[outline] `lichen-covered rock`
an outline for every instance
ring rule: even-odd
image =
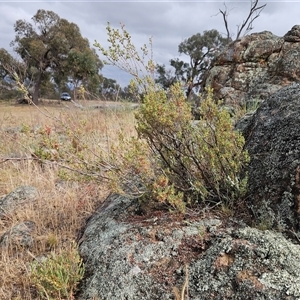
[[[206,249],[205,238],[208,230],[213,231],[221,225],[221,221],[217,219],[183,222],[182,218],[172,214],[164,213],[148,218],[136,215],[137,204],[135,200],[130,200],[122,196],[114,195],[106,199],[105,205],[88,222],[80,244],[80,252],[84,260],[86,268],[86,276],[81,286],[81,291],[77,299],[93,299],[93,297],[110,300],[130,299],[134,300],[147,299],[174,299],[172,289],[182,281],[184,264],[199,256]]]
[[[136,215],[137,206],[135,202],[122,196],[112,195],[106,201],[103,207],[90,218],[80,241],[80,252],[84,260],[86,268],[85,276],[76,299],[81,300],[101,299],[106,300],[139,300],[184,299],[175,297],[174,288],[180,294],[185,283],[189,286],[184,293],[188,292],[190,300],[214,299],[299,299],[300,295],[299,271],[300,267],[300,247],[287,240],[282,234],[251,228],[237,222],[226,224],[218,218],[204,218],[202,214],[185,219],[179,216],[163,212],[148,218]]]
[[[296,25],[283,37],[279,37],[268,31],[266,31],[245,36],[240,39],[233,42],[217,57],[211,69],[206,77],[204,85],[213,87],[216,96],[225,101],[225,104],[234,106],[238,105],[247,106],[253,101],[260,102],[284,86],[299,81],[300,75],[300,26]]]
[[[300,26],[298,25],[294,25],[296,26],[293,26],[291,30],[286,33],[284,37],[284,40],[288,42],[300,42]]]
[[[281,230],[288,229],[299,230],[300,212],[300,100],[300,84],[293,84],[278,91],[263,102],[243,131],[246,141],[246,148],[250,155],[251,159],[248,172],[248,200],[250,208],[257,222],[269,228],[274,227]]]
[[[299,269],[300,265],[300,246],[292,243],[284,238],[282,234],[269,231],[262,231],[252,228],[247,227],[242,229],[234,231],[231,235],[227,234],[222,237],[216,238],[212,241],[212,246],[204,253],[202,257],[191,263],[189,269],[190,283],[189,285],[190,299],[196,300],[205,299],[209,300],[238,299],[299,299],[300,295]]]
[[[32,186],[20,186],[13,191],[7,195],[0,199],[0,217],[1,217],[9,213],[11,213],[16,209],[25,204],[36,200],[38,195],[38,192],[36,188]]]
[[[0,247],[10,247],[17,248],[24,247],[28,248],[32,246],[34,242],[33,234],[36,228],[36,224],[32,221],[28,220],[15,225],[4,233],[0,238]]]

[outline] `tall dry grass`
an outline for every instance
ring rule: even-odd
[[[84,110],[74,107],[70,104],[66,107],[62,105],[43,105],[38,108],[30,106],[16,106],[4,104],[0,104],[0,198],[22,185],[30,185],[36,187],[39,193],[38,200],[29,205],[25,205],[20,209],[0,219],[0,236],[14,225],[27,220],[33,221],[36,225],[34,233],[34,243],[32,247],[16,249],[10,246],[0,248],[0,299],[6,300],[17,299],[41,299],[30,279],[30,264],[34,259],[46,257],[52,252],[60,253],[64,249],[70,247],[77,238],[80,231],[84,225],[86,218],[94,212],[110,191],[105,181],[86,180],[79,177],[61,177],[61,167],[57,164],[44,164],[34,159],[32,152],[40,141],[41,136],[39,132],[47,132],[55,137],[64,136],[61,141],[63,147],[64,138],[71,148],[64,149],[64,156],[76,156],[78,151],[82,160],[93,161],[100,151],[108,153],[118,139],[118,134],[120,130],[129,135],[134,135],[134,117],[132,111],[117,111],[114,109],[105,111],[95,110]],[[80,167],[80,163],[77,165],[73,164],[74,167]],[[69,175],[73,172],[67,169]]]

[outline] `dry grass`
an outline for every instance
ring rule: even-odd
[[[63,105],[45,105],[38,108],[27,106],[14,106],[1,103],[0,108],[0,137],[2,142],[0,146],[0,197],[5,195],[21,185],[31,185],[37,188],[39,192],[38,200],[32,204],[24,206],[13,213],[0,220],[0,236],[15,224],[27,220],[35,221],[34,244],[30,249],[15,249],[11,247],[0,247],[0,299],[6,300],[17,299],[40,299],[31,283],[29,275],[30,270],[29,265],[35,258],[47,256],[51,252],[59,252],[73,243],[88,216],[94,212],[109,192],[106,182],[79,180],[63,180],[59,177],[60,169],[57,165],[44,165],[31,158],[31,152],[38,142],[38,130],[50,128],[51,134],[58,136],[69,131],[70,135],[64,138],[76,137],[73,146],[77,147],[70,155],[76,155],[78,150],[85,159],[92,160],[100,149],[108,152],[117,140],[118,132],[121,128],[128,135],[134,135],[134,119],[132,111],[125,111],[119,112],[113,111],[105,112],[98,110],[82,110],[71,106],[67,108]],[[82,145],[85,150],[78,149]]]

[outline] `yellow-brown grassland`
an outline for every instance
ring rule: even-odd
[[[38,191],[38,200],[15,211],[0,219],[0,237],[13,226],[27,220],[33,221],[36,226],[34,233],[34,243],[32,247],[26,248],[18,248],[9,245],[0,249],[0,299],[6,300],[17,299],[73,299],[73,293],[76,287],[76,282],[67,283],[55,273],[60,267],[61,258],[66,261],[79,259],[76,247],[76,240],[86,218],[95,211],[110,191],[104,176],[100,171],[97,178],[95,170],[89,170],[101,163],[103,156],[109,153],[117,140],[120,131],[129,136],[134,134],[134,115],[132,110],[111,108],[102,109],[88,108],[92,103],[81,102],[82,107],[76,107],[70,103],[67,107],[65,104],[43,102],[37,107],[30,105],[15,105],[4,101],[0,105],[0,199],[18,187],[27,185],[34,186]],[[44,293],[38,277],[50,281],[57,281]],[[39,267],[33,262],[48,259],[48,265],[43,265],[46,270]],[[78,270],[76,276],[81,276],[83,270]],[[54,288],[59,284],[58,291]]]

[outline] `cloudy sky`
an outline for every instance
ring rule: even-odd
[[[249,11],[250,0],[231,1],[225,0],[205,1],[136,1],[98,1],[24,1],[0,1],[0,48],[5,48],[13,55],[13,51],[9,44],[15,38],[14,27],[15,22],[20,19],[30,21],[38,9],[43,9],[53,11],[63,18],[78,25],[83,36],[89,39],[91,46],[96,40],[105,45],[107,38],[105,27],[108,21],[114,27],[119,27],[120,22],[124,24],[131,35],[136,45],[141,46],[148,41],[149,37],[153,37],[154,60],[158,63],[168,65],[170,59],[178,57],[178,45],[185,39],[197,33],[201,33],[205,30],[216,29],[225,35],[225,29],[219,9],[224,9],[224,1],[229,12],[229,26],[233,36],[235,35],[237,26],[245,19]],[[276,1],[260,0],[258,5],[268,4],[254,24],[254,32],[268,30],[279,36],[283,36],[293,25],[300,24],[300,1],[290,1],[282,0]],[[116,80],[124,86],[127,82],[127,77],[117,70],[106,66],[103,70],[105,76]]]

